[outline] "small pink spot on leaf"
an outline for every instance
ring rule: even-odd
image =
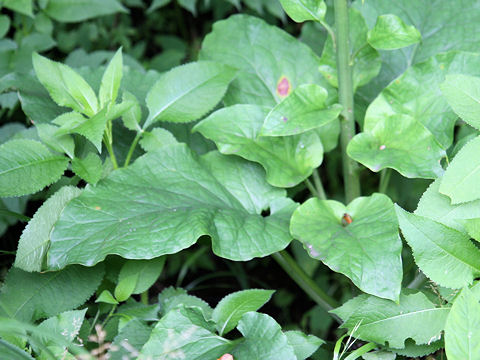
[[[383,150],[387,147],[385,145],[381,145],[379,148],[379,150]]]
[[[228,354],[225,354],[221,357],[218,359],[216,360],[234,360],[233,356],[232,355],[227,353]]]
[[[288,118],[284,116],[282,117],[282,121],[286,123],[288,120]]]
[[[282,76],[278,82],[277,85],[277,94],[281,97],[285,97],[290,93],[291,87],[289,80],[284,76]]]

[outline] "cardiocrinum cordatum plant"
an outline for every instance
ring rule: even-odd
[[[199,360],[410,359],[480,360],[480,52],[480,8],[477,0],[364,0],[196,1],[88,0],[77,3],[63,0],[3,0],[0,18],[0,231],[6,240],[20,226],[13,251],[2,250],[2,256],[13,255],[0,292],[0,358],[5,359],[177,359]],[[173,17],[179,21],[179,34],[187,38],[194,19],[213,12],[215,22],[206,35],[189,45],[177,36],[152,37],[164,52],[152,58],[145,42],[136,48],[128,36],[143,34],[129,22],[143,12],[153,32]],[[198,284],[221,275],[219,260],[242,285],[222,298],[207,302],[191,294]],[[286,324],[259,309],[273,298],[276,306],[288,308],[288,296],[317,303],[299,324]],[[245,268],[277,272],[281,282],[248,281]],[[290,276],[297,285],[295,294],[276,295],[274,288]],[[182,288],[183,281],[191,269],[203,268],[203,275]],[[117,51],[93,51],[113,41]],[[167,271],[177,282],[158,281]],[[116,27],[117,34],[106,31],[110,25]],[[86,22],[73,30],[72,23]]]

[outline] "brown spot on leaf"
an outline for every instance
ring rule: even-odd
[[[344,214],[342,218],[342,225],[345,227],[352,223],[353,221],[352,217],[347,213],[344,213]]]
[[[291,89],[291,85],[287,77],[283,76],[282,76],[279,81],[278,81],[276,90],[278,95],[281,97],[285,97],[290,94]]]

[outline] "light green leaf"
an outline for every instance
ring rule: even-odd
[[[163,315],[167,314],[171,310],[175,309],[179,306],[186,307],[195,307],[200,308],[202,312],[205,319],[209,321],[212,317],[213,309],[203,300],[195,296],[187,294],[187,291],[181,288],[168,287],[161,292],[158,297],[158,303],[160,306],[160,310]],[[214,329],[213,325],[212,332]]]
[[[461,360],[465,359],[474,360],[480,360],[480,285],[478,284],[472,288],[464,288],[453,304],[449,315],[447,319],[445,330],[445,346],[446,354],[449,360]]]
[[[67,154],[70,158],[74,158],[74,149],[75,145],[73,139],[70,135],[57,135],[58,127],[48,124],[37,124],[36,127],[39,137],[45,144],[55,151]]]
[[[341,327],[349,329],[350,333],[355,328],[354,337],[367,341],[372,341],[382,345],[388,344],[390,348],[400,349],[404,348],[406,339],[411,338],[418,344],[427,344],[439,338],[444,327],[450,308],[444,307],[437,307],[421,292],[415,293],[405,291],[400,294],[399,304],[373,296],[361,295],[363,300],[346,320],[340,315],[343,307],[352,307],[348,302],[332,312],[339,315],[345,321]]]
[[[323,0],[280,0],[281,5],[290,18],[299,23],[311,20],[320,22],[324,19],[326,12],[327,7]]]
[[[451,145],[453,138],[453,130],[457,117],[441,94],[439,87],[448,73],[457,73],[480,74],[478,65],[480,55],[471,53],[455,52],[448,52],[436,56],[423,63],[412,66],[401,76],[395,80],[386,88],[380,94],[372,103],[366,112],[363,132],[353,138],[347,150],[350,156],[374,171],[387,167],[393,168],[406,177],[435,178],[441,175],[442,170],[439,163],[445,155],[445,150]],[[390,158],[384,155],[387,149],[392,149]],[[363,155],[363,151],[369,154],[368,157]]]
[[[115,54],[111,60],[104,73],[100,85],[99,94],[100,108],[102,108],[108,104],[115,103],[118,93],[120,86],[123,73],[123,64],[122,49],[120,48]]]
[[[293,236],[303,243],[310,256],[320,260],[333,270],[347,276],[363,291],[380,297],[397,301],[400,292],[402,276],[402,267],[401,254],[402,246],[398,231],[398,225],[393,205],[390,199],[382,194],[374,194],[369,197],[359,197],[346,206],[334,200],[321,200],[314,198],[308,200],[295,210],[291,220],[290,229]],[[347,215],[352,220],[350,224],[344,219]]]
[[[0,197],[19,196],[34,193],[40,190],[58,180],[68,166],[68,160],[66,157],[53,154],[40,142],[24,139],[26,140],[12,140],[0,145]]]
[[[93,116],[98,111],[98,103],[96,95],[88,83],[77,73],[69,67],[65,65],[48,59],[34,52],[33,57],[33,66],[37,76],[41,83],[47,90],[52,98],[58,105],[69,107],[78,112],[83,113],[88,116]]]
[[[336,92],[317,71],[319,59],[310,48],[277,27],[271,26],[259,18],[245,15],[234,15],[225,20],[216,22],[211,33],[205,37],[200,54],[200,58],[221,62],[240,70],[231,85],[224,99],[225,105],[244,104],[254,104],[273,107],[289,94],[293,89],[303,84],[316,84],[325,88],[329,96],[325,103],[329,106],[336,101]]]
[[[100,261],[108,254],[115,254],[132,259],[146,259],[177,252],[194,244],[201,235],[211,235],[213,252],[222,257],[238,260],[244,260],[267,255],[285,248],[292,239],[288,231],[288,223],[295,204],[285,197],[285,191],[271,187],[263,179],[263,171],[259,166],[236,157],[225,157],[213,151],[198,159],[185,145],[169,145],[156,151],[148,153],[126,168],[115,171],[94,187],[87,187],[80,197],[72,201],[63,212],[52,233],[48,261],[49,268],[61,268],[70,263],[94,264]],[[263,217],[261,212],[269,207],[271,216]]]
[[[186,308],[180,307],[170,311],[158,322],[153,330],[149,339],[144,345],[138,358],[140,360],[154,359],[165,360],[170,359],[172,354],[176,354],[181,353],[185,359],[193,360],[214,359],[218,358],[223,354],[227,352],[231,347],[230,341],[215,335],[206,327],[206,322],[200,309],[198,308]]]
[[[478,185],[480,181],[480,159],[477,155],[480,151],[480,137],[476,137],[465,145],[458,153],[449,165],[441,182],[439,189],[440,192],[450,197],[453,205],[473,201],[480,199],[480,189]]]
[[[157,121],[182,122],[190,122],[198,119],[214,108],[223,97],[229,84],[235,76],[236,70],[231,67],[218,63],[204,61],[206,62],[195,62],[175,68],[164,74],[154,85],[147,95],[146,101],[149,111],[149,116],[144,126],[145,130],[151,124]]]
[[[50,234],[55,223],[68,202],[81,194],[82,190],[75,187],[63,187],[42,204],[25,228],[20,238],[16,255],[14,266],[23,270],[31,272],[43,270],[42,266],[44,262],[44,258],[50,242]]]
[[[373,48],[384,50],[393,50],[398,49],[417,43],[421,41],[421,34],[415,27],[406,25],[398,16],[391,14],[378,16],[375,26],[368,33],[368,42]]]
[[[0,351],[3,357],[4,355],[6,359],[25,360],[33,360],[35,359],[29,355],[31,354],[29,354],[18,347],[2,339],[0,339]]]
[[[122,267],[119,274],[118,283],[115,289],[115,298],[119,301],[124,301],[133,294],[139,294],[149,289],[156,281],[160,275],[163,269],[165,261],[165,257],[159,257],[151,260],[128,260]]]
[[[74,265],[57,272],[39,273],[28,273],[14,267],[9,271],[2,288],[0,295],[0,316],[7,317],[28,322],[37,320],[42,318],[54,316],[64,311],[73,309],[81,305],[92,295],[99,285],[104,275],[104,268],[102,264],[90,268]]]
[[[363,355],[362,358],[365,360],[395,360],[396,358],[396,354],[391,352],[380,350],[378,351],[370,352]]]
[[[225,154],[234,154],[259,163],[265,168],[267,181],[274,186],[281,187],[293,187],[311,175],[313,170],[321,164],[323,159],[323,148],[318,131],[312,131],[298,135],[285,137],[264,137],[259,135],[264,120],[268,113],[268,108],[252,105],[236,105],[220,109],[194,127],[194,131],[198,131],[205,137],[214,141],[221,152]]]
[[[115,337],[111,347],[108,352],[110,360],[123,360],[127,357],[132,356],[138,356],[142,347],[148,340],[152,331],[152,328],[141,321],[137,319],[133,319],[126,324],[120,331],[118,335]]]
[[[327,98],[327,93],[325,89],[315,84],[305,84],[298,87],[288,96],[281,102],[272,109],[265,119],[260,135],[265,136],[282,136],[293,135],[303,133],[309,130],[321,127],[336,119],[340,113],[341,109],[341,105],[337,104],[327,107],[325,101]]]
[[[408,358],[413,358],[426,356],[444,348],[444,343],[443,339],[431,342],[430,344],[416,345],[414,341],[408,338],[405,343],[405,348],[401,349],[389,349],[390,351],[394,351],[396,354],[404,356]]]
[[[176,144],[178,142],[175,138],[172,133],[165,129],[161,128],[155,128],[150,132],[144,132],[142,138],[140,142],[141,147],[147,152],[149,151],[153,151],[160,148],[164,146]]]
[[[476,218],[474,219],[466,219],[465,222],[465,228],[468,234],[474,239],[478,241],[480,241],[480,218]]]
[[[10,18],[6,15],[0,15],[0,39],[4,37],[8,32],[10,27]]]
[[[317,337],[312,335],[307,335],[300,331],[287,331],[283,334],[285,334],[288,340],[289,345],[293,347],[297,360],[305,360],[315,352],[321,345],[325,343],[324,341]]]
[[[244,314],[251,311],[255,311],[262,307],[265,303],[269,301],[274,292],[273,290],[251,289],[240,291],[228,295],[221,300],[213,311],[212,318],[216,323],[216,325],[219,335],[223,335],[234,329]]]
[[[147,13],[153,12],[154,11],[161,7],[165,6],[171,2],[173,0],[153,0],[150,6],[147,11]]]
[[[85,158],[81,158],[75,157],[72,161],[72,171],[77,175],[88,183],[95,184],[99,181],[102,176],[102,161],[98,155],[90,151]]]
[[[4,7],[19,13],[29,16],[33,18],[33,11],[32,13],[33,1],[31,0],[3,0],[1,4]]]
[[[141,127],[139,126],[142,116],[141,108],[139,103],[136,97],[132,94],[127,91],[123,91],[123,102],[133,102],[132,106],[122,115],[122,121],[125,127],[133,131],[140,131]]]
[[[99,295],[95,301],[97,303],[104,303],[108,304],[117,305],[119,302],[111,293],[109,290],[103,290],[101,294]]]
[[[76,0],[48,0],[47,6],[44,10],[47,15],[60,22],[78,22],[97,17],[113,14],[119,12],[129,12],[116,0],[103,0],[99,2],[98,0],[84,0],[80,1]]]
[[[368,83],[377,76],[381,68],[381,59],[379,53],[367,43],[367,35],[368,29],[364,19],[360,12],[354,8],[350,8],[349,11],[350,30],[349,34],[350,44],[350,51],[352,55],[353,63],[352,78],[354,91],[359,87]],[[338,87],[337,67],[336,58],[336,54],[331,37],[327,37],[320,61],[319,70],[329,83],[334,87]]]
[[[272,318],[268,315],[254,312],[249,312],[244,314],[237,327],[244,337],[246,339],[236,347],[232,353],[236,360],[258,359],[267,360],[296,360],[297,358],[294,352],[294,348],[288,343],[288,339],[286,335],[282,333],[280,325]]]
[[[400,226],[405,239],[412,249],[415,260],[418,266],[426,276],[442,286],[455,289],[461,288],[472,283],[473,279],[480,274],[480,252],[470,240],[469,236],[427,218],[411,214],[396,206],[397,215],[399,220]]]

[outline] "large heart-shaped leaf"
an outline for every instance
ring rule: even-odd
[[[270,137],[258,136],[269,109],[255,105],[235,105],[217,111],[197,125],[194,129],[198,131],[205,137],[214,141],[222,153],[239,155],[246,159],[260,163],[265,168],[267,175],[267,181],[274,186],[283,187],[293,187],[311,175],[313,170],[321,164],[323,159],[323,149],[321,140],[317,131],[312,131],[298,135],[283,137]]]
[[[288,95],[293,89],[303,84],[317,84],[327,89],[329,96],[325,104],[329,105],[335,102],[336,92],[322,77],[317,68],[319,59],[310,48],[280,29],[269,25],[262,20],[255,17],[244,15],[235,15],[226,20],[215,22],[212,33],[205,37],[200,54],[200,59],[209,59],[224,63],[240,70],[225,96],[224,101],[227,105],[242,104],[252,104],[263,105],[272,107]]]
[[[389,347],[401,349],[405,347],[405,340],[412,338],[417,344],[427,344],[439,338],[444,327],[450,309],[446,307],[436,307],[422,292],[414,293],[404,290],[400,295],[399,304],[372,296],[362,295],[347,302],[341,307],[332,311],[344,320],[343,328],[348,328],[351,332],[355,327],[354,337],[367,341],[372,341],[384,345],[388,342]]]
[[[446,75],[450,73],[457,73],[480,74],[480,69],[478,65],[480,58],[478,54],[458,52],[449,52],[436,56],[425,62],[409,68],[405,73],[390,84],[370,105],[365,116],[364,132],[354,137],[350,143],[347,150],[349,155],[372,170],[377,171],[386,167],[393,168],[406,177],[435,178],[442,174],[442,170],[439,163],[453,139],[453,129],[457,116],[452,110],[441,93],[439,86],[444,80]]]
[[[365,292],[381,297],[393,300],[398,300],[402,278],[401,243],[398,232],[398,225],[393,205],[390,199],[382,194],[375,194],[369,197],[361,197],[356,199],[347,206],[332,200],[319,200],[315,198],[309,200],[296,209],[293,215],[290,227],[292,235],[303,243],[311,257],[319,259],[332,269],[345,275],[351,279],[355,285]]]
[[[430,219],[409,213],[397,206],[396,209],[401,230],[406,240],[413,250],[413,255],[418,266],[426,276],[442,286],[457,289],[472,283],[473,279],[480,275],[480,251],[471,241],[469,236]]]
[[[288,230],[288,223],[295,204],[285,197],[285,191],[268,185],[264,179],[264,172],[259,166],[236,157],[225,157],[214,151],[198,159],[185,145],[164,146],[156,151],[149,152],[127,168],[112,172],[108,178],[99,182],[95,187],[87,187],[81,195],[69,203],[56,223],[52,233],[47,263],[48,268],[61,268],[70,263],[76,263],[92,265],[102,260],[107,254],[115,254],[132,259],[146,259],[177,252],[192,245],[201,235],[211,235],[213,252],[220,256],[231,259],[244,260],[267,255],[285,248],[291,240]],[[270,209],[270,216],[261,216],[262,211]]]

